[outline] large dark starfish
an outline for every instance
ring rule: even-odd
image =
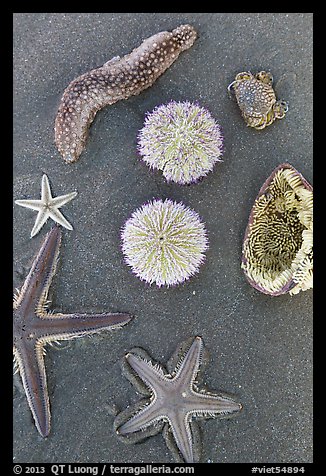
[[[65,340],[123,326],[130,321],[131,315],[124,313],[80,314],[76,313],[72,314],[51,313],[47,311],[47,296],[52,279],[55,274],[62,234],[59,227],[55,225],[47,235],[33,263],[30,271],[20,291],[14,298],[13,339],[13,349],[15,361],[21,376],[27,399],[35,421],[36,426],[40,434],[45,438],[50,432],[50,410],[44,360],[44,346],[54,341]]]
[[[191,421],[192,417],[212,418],[217,417],[228,417],[242,409],[242,405],[223,393],[215,394],[197,388],[196,381],[202,360],[203,342],[200,336],[196,336],[189,347],[184,351],[173,372],[169,373],[158,364],[151,361],[150,357],[141,349],[137,348],[125,355],[125,368],[127,377],[135,384],[142,393],[147,395],[150,390],[150,400],[143,400],[131,408],[121,412],[116,418],[114,424],[117,434],[128,442],[135,442],[157,433],[165,426],[165,430],[163,434],[170,449],[176,446],[181,454],[185,462],[192,463],[198,461],[199,445],[199,437]],[[139,386],[139,378],[144,382],[146,387]]]

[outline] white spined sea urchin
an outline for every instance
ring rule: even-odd
[[[205,258],[204,252],[208,249],[208,241],[205,226],[196,212],[180,203],[168,199],[164,201],[157,199],[144,205],[135,211],[125,224],[122,230],[122,249],[126,262],[137,276],[148,283],[156,283],[159,287],[165,285],[169,286],[181,283],[197,273]]]
[[[298,171],[287,162],[277,167],[263,185],[256,199],[250,215],[244,239],[242,255],[242,267],[250,284],[261,292],[275,296],[287,293],[292,295],[313,287],[313,188]]]
[[[215,163],[221,160],[223,148],[223,139],[220,127],[208,111],[202,107],[189,101],[181,102],[172,101],[167,104],[158,106],[151,112],[146,115],[144,126],[138,133],[138,150],[143,159],[151,168],[161,170],[167,181],[173,181],[182,185],[192,183],[205,176],[213,169]]]

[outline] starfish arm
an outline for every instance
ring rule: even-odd
[[[90,314],[59,314],[42,315],[34,325],[34,330],[39,339],[44,343],[59,340],[65,340],[95,333],[106,330],[110,330],[121,327],[128,323],[132,318],[131,314],[123,313],[112,313]]]
[[[184,405],[185,410],[190,414],[206,417],[224,417],[230,416],[241,411],[242,405],[231,398],[225,395],[220,394],[214,394],[199,392],[193,390],[190,395],[185,402]]]
[[[189,349],[185,355],[180,361],[180,363],[177,367],[176,376],[175,374],[174,380],[182,379],[183,385],[192,385],[195,379],[199,369],[201,363],[201,359],[203,344],[202,337],[196,336],[194,340]]]
[[[154,365],[149,361],[145,360],[142,358],[130,352],[125,356],[128,363],[131,367],[137,374],[140,379],[156,394],[156,390],[162,386],[162,382],[167,380],[167,378],[164,374],[163,369],[158,365]]]
[[[185,413],[186,412],[181,411],[173,413],[171,416],[170,414],[169,422],[175,442],[184,459],[186,463],[194,463],[193,444],[193,440],[190,425]]]
[[[42,176],[41,191],[41,199],[44,204],[49,204],[52,200],[52,196],[48,178],[45,174]]]
[[[48,220],[49,216],[48,210],[42,209],[41,209],[38,214],[35,221],[34,226],[31,232],[31,238],[35,236],[41,229],[46,222]]]
[[[135,432],[143,430],[149,426],[154,424],[163,418],[159,406],[154,401],[147,405],[134,415],[126,422],[120,426],[117,430],[118,434],[124,435]]]
[[[28,200],[15,200],[15,204],[16,204],[23,207],[38,211],[42,210],[44,207],[44,205],[42,201],[40,200],[30,200],[26,199]]]
[[[56,208],[60,208],[61,207],[72,200],[74,198],[77,196],[77,192],[73,192],[71,193],[53,198],[51,202],[51,206]]]
[[[40,344],[35,346],[35,341],[31,341],[27,344],[22,344],[19,349],[14,347],[14,355],[22,380],[28,403],[34,419],[37,429],[43,438],[49,435],[50,429],[50,411],[46,377],[43,354],[43,348]]]
[[[21,313],[26,313],[31,312],[33,315],[35,310],[38,307],[40,302],[44,302],[47,296],[48,290],[55,272],[58,258],[61,239],[61,231],[58,226],[54,226],[47,235],[41,247],[32,264],[31,268],[19,293],[15,300],[15,308],[21,307]]]
[[[72,226],[62,214],[58,209],[54,208],[50,209],[49,209],[48,213],[51,218],[57,223],[70,230],[74,230]]]

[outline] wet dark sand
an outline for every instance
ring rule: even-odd
[[[133,346],[142,346],[156,361],[166,362],[180,342],[191,336],[201,335],[210,354],[210,361],[203,378],[209,388],[236,394],[244,406],[242,414],[230,420],[210,420],[202,423],[202,462],[312,462],[312,291],[272,298],[249,287],[240,266],[242,239],[251,207],[261,185],[276,166],[287,160],[308,179],[312,181],[312,14],[282,14],[142,13],[71,14],[26,13],[14,15],[14,198],[39,198],[42,173],[48,174],[55,196],[78,190],[78,196],[61,210],[74,227],[73,231],[64,230],[60,264],[51,289],[52,309],[59,311],[128,311],[136,316],[131,324],[113,333],[74,341],[62,350],[48,349],[46,361],[52,416],[52,431],[45,441],[37,433],[18,376],[14,378],[14,462],[173,462],[161,434],[135,446],[124,445],[113,432],[113,413],[115,408],[123,409],[140,398],[121,372],[120,359]],[[116,56],[128,53],[145,38],[162,30],[170,30],[183,23],[192,23],[200,37],[149,90],[102,110],[95,119],[85,151],[76,164],[65,165],[54,145],[54,118],[63,91],[72,79]],[[197,211],[206,223],[210,244],[206,262],[199,274],[184,285],[167,289],[146,286],[134,276],[123,262],[119,240],[119,230],[134,209],[151,199],[167,197],[183,202]],[[197,101],[209,110],[221,125],[225,136],[224,160],[200,184],[182,187],[166,183],[161,174],[150,172],[139,160],[136,153],[136,134],[142,126],[145,112],[172,99]],[[270,70],[274,77],[277,96],[290,102],[287,117],[260,132],[245,126],[235,102],[228,98],[227,87],[238,71],[255,71]],[[32,260],[52,222],[48,222],[35,238],[29,238],[37,213],[14,205],[14,285],[20,287]]]

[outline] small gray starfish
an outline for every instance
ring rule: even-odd
[[[47,298],[50,285],[56,270],[61,240],[61,229],[55,225],[46,236],[21,289],[14,298],[13,331],[13,346],[14,360],[21,376],[28,403],[34,418],[36,427],[42,437],[47,437],[50,431],[50,410],[44,359],[45,344],[70,339],[122,327],[130,321],[132,317],[129,313],[104,313],[96,314],[74,313],[69,314],[55,313],[47,310]]]
[[[70,230],[74,229],[58,209],[76,197],[77,192],[73,192],[68,194],[56,197],[52,197],[51,191],[48,178],[45,174],[42,176],[41,200],[15,200],[15,204],[38,211],[38,214],[33,228],[31,232],[31,238],[37,234],[49,218],[52,218],[55,222]]]
[[[131,408],[120,413],[115,419],[114,426],[118,435],[126,442],[135,442],[157,433],[163,429],[166,423],[168,428],[163,434],[170,449],[176,445],[185,462],[190,463],[196,462],[198,455],[199,438],[191,421],[192,417],[212,418],[217,417],[228,417],[242,409],[242,405],[223,393],[216,394],[197,389],[196,382],[202,360],[203,342],[201,337],[196,336],[188,349],[182,356],[175,368],[170,374],[158,364],[153,362],[142,349],[135,349],[125,355],[125,369],[128,377],[132,383],[136,384],[140,391],[148,395],[148,389],[150,393],[150,400],[143,400]],[[139,387],[139,377],[145,384],[146,388]],[[134,433],[133,438],[129,436]]]

